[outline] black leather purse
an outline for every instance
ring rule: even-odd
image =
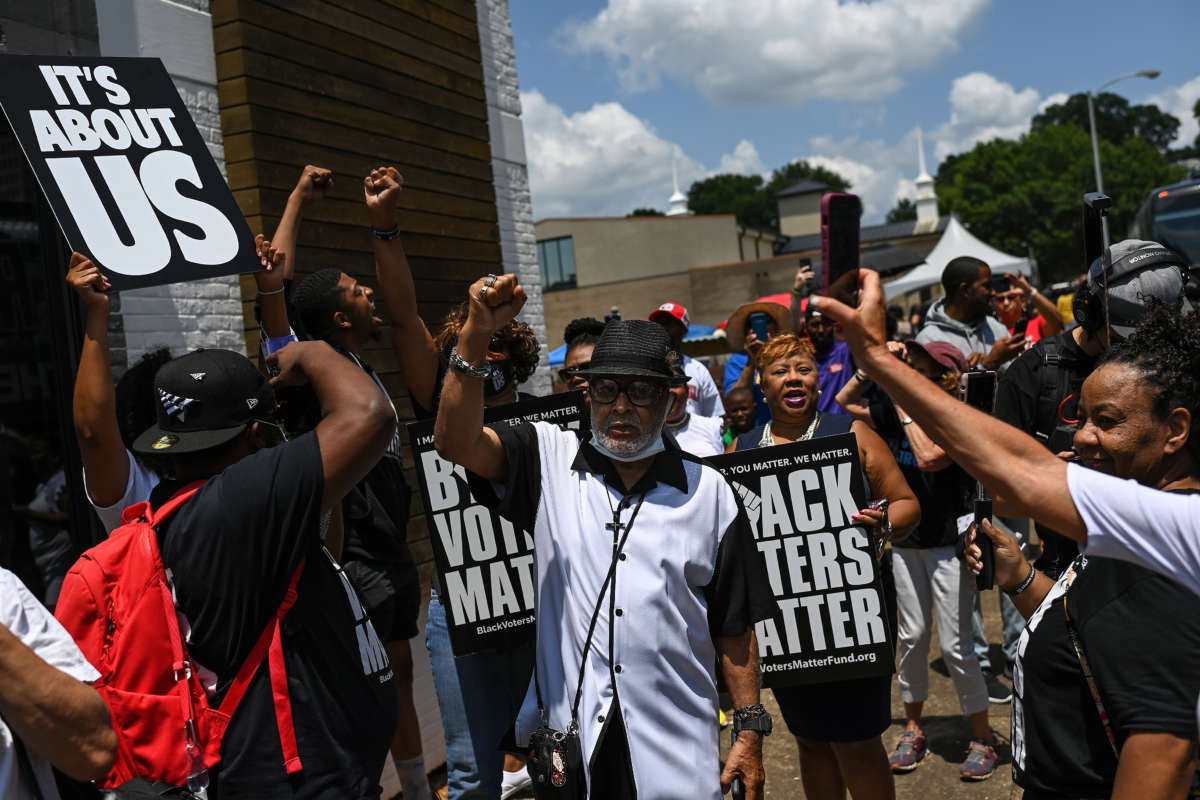
[[[535,800],[587,800],[587,789],[582,748],[578,728],[578,711],[588,655],[599,613],[609,586],[613,579],[620,554],[645,497],[644,492],[639,498],[628,523],[622,526],[619,516],[629,498],[623,499],[614,511],[613,530],[625,529],[619,541],[615,539],[612,559],[593,611],[583,649],[576,690],[569,724],[565,732],[550,727],[540,688],[535,656],[534,681],[539,713],[542,724],[531,735],[528,749],[527,768],[532,779]]]

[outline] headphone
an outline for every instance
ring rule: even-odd
[[[1169,248],[1159,245],[1132,251],[1113,262],[1111,248],[1105,248],[1104,253],[1091,264],[1083,286],[1074,294],[1073,311],[1075,319],[1085,331],[1094,334],[1107,327],[1111,311],[1118,310],[1120,318],[1139,317],[1144,310],[1143,304],[1114,297],[1109,297],[1107,293],[1110,284],[1152,267],[1168,264],[1180,269],[1183,283],[1188,284],[1188,276],[1184,267],[1185,261],[1179,254]]]

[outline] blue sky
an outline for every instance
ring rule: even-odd
[[[691,181],[718,172],[761,173],[800,157],[841,171],[865,200],[864,222],[878,221],[900,196],[910,196],[917,171],[916,130],[922,128],[930,173],[944,155],[969,149],[977,140],[1021,135],[1041,107],[1125,73],[1155,67],[1163,72],[1158,80],[1132,79],[1113,88],[1135,102],[1154,101],[1183,120],[1180,143],[1198,134],[1189,109],[1200,95],[1200,61],[1188,41],[1200,26],[1200,2],[1189,0],[1131,3],[1126,0],[879,0],[870,3],[823,0],[511,0],[512,15],[535,218],[574,215],[622,215],[639,206],[666,207],[674,156],[684,192]]]

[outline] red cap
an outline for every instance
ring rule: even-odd
[[[649,315],[648,319],[651,321],[659,322],[662,318],[668,316],[678,321],[686,328],[690,328],[690,317],[686,308],[678,303],[667,302],[662,304]]]

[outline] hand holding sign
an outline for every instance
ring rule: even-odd
[[[397,224],[397,209],[404,182],[403,176],[393,167],[377,167],[364,180],[364,193],[372,226],[377,229],[384,230],[390,229]]]
[[[526,301],[525,290],[521,287],[515,274],[507,274],[501,276],[491,275],[478,279],[468,290],[470,308],[467,324],[478,330],[484,330],[493,334],[517,316]]]
[[[261,233],[255,237],[255,248],[263,270],[254,274],[257,287],[260,294],[277,292],[283,285],[285,272],[282,268],[286,261],[286,254],[275,247]]]
[[[66,279],[69,285],[77,292],[85,306],[108,307],[110,302],[110,298],[106,291],[111,288],[111,284],[90,259],[75,251],[72,255]]]

